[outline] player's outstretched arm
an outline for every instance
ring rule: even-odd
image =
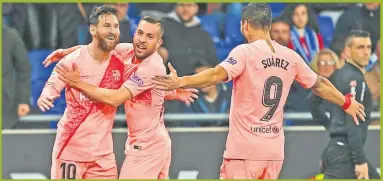
[[[118,89],[110,89],[100,88],[92,85],[80,80],[80,74],[76,64],[72,64],[72,69],[64,65],[58,65],[56,70],[59,75],[59,79],[64,82],[71,87],[78,89],[86,95],[91,99],[96,101],[105,103],[116,107],[122,104],[123,102],[132,98],[132,94],[128,88],[122,87]]]
[[[47,57],[43,62],[44,67],[47,67],[53,63],[58,62],[64,57],[69,54],[75,51],[85,45],[78,45],[65,49],[58,49],[54,51],[49,55]]]
[[[338,91],[332,83],[327,79],[318,75],[317,81],[311,89],[317,95],[337,105],[342,107],[345,111],[345,112],[353,117],[356,124],[359,125],[358,121],[357,116],[364,121],[365,121],[366,114],[365,114],[364,110],[364,106],[356,101],[350,94],[345,96],[339,91]]]
[[[197,74],[189,76],[178,77],[177,72],[169,62],[168,66],[171,73],[168,75],[162,75],[156,76],[152,79],[157,88],[161,90],[166,90],[170,91],[175,89],[178,88],[202,88],[217,84],[227,79],[228,75],[225,69],[220,66],[215,66],[217,67],[207,69]]]

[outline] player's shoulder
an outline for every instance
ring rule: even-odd
[[[355,80],[356,79],[360,80],[364,80],[364,75],[358,68],[353,65],[349,63],[345,63],[345,65],[341,68],[337,70],[334,72],[337,77],[342,77],[342,79],[347,79],[347,78],[351,80],[351,79]]]
[[[138,68],[138,70],[145,72],[147,74],[164,74],[166,73],[166,69],[161,56],[156,52],[155,52],[144,60],[140,65]]]
[[[64,57],[62,61],[59,61],[63,63],[70,62],[82,62],[77,60],[81,59],[81,57],[88,56],[88,51],[86,46],[81,46],[81,47],[72,52]]]
[[[8,34],[13,37],[18,37],[19,35],[16,29],[6,25],[3,25],[3,32],[4,34]]]
[[[242,51],[243,52],[247,50],[248,48],[249,50],[250,44],[241,44],[236,46],[231,50],[234,51]]]
[[[245,58],[250,52],[251,54],[250,48],[249,50],[249,45],[247,44],[241,44],[236,46],[230,51],[230,54],[229,55],[232,59],[233,57],[236,58],[240,57]]]

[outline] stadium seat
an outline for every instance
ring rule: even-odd
[[[273,15],[273,17],[275,17],[274,14],[279,15],[282,13],[286,5],[285,3],[268,3],[268,4],[270,7],[272,11]]]
[[[128,9],[127,16],[130,18],[136,18],[140,16],[140,11],[136,4],[137,3],[127,3],[129,4]]]
[[[323,37],[324,41],[325,47],[329,47],[333,36],[334,30],[334,26],[332,20],[332,18],[327,16],[318,16],[317,19],[320,26],[320,32]]]
[[[227,6],[227,9],[226,10],[227,14],[231,14],[240,15],[243,7],[243,4],[239,3],[231,3]]]
[[[220,62],[227,58],[227,57],[229,54],[231,50],[231,48],[221,47],[217,47],[216,51],[217,53],[217,57],[218,57]]]
[[[212,38],[216,46],[218,46],[220,42],[220,38],[219,23],[220,20],[219,17],[212,15],[205,15],[200,17],[202,27],[205,31],[209,33],[209,34]]]
[[[33,50],[29,52],[28,51],[28,55],[31,66],[31,80],[32,82],[36,81],[40,79],[47,79],[50,75],[53,70],[54,66],[55,65],[50,65],[49,67],[45,68],[42,63],[45,59],[52,51],[53,50]]]
[[[240,28],[240,23],[241,17],[242,16],[238,15],[229,14],[226,16],[224,29],[225,33],[225,42],[227,43],[227,47],[230,48],[232,48],[244,42],[244,38],[241,33]]]

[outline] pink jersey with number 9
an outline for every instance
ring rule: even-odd
[[[311,88],[315,83],[317,79],[317,74],[312,71],[301,57],[292,50],[273,41],[271,43],[276,53],[273,53],[270,47],[265,40],[259,40],[252,43],[240,45],[233,49],[226,60],[218,64],[227,71],[229,81],[233,80],[232,102],[229,119],[230,123],[224,156],[224,158],[229,159],[266,160],[284,160],[284,155],[283,109],[292,83],[295,80],[301,84],[304,88]]]

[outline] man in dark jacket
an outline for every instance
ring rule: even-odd
[[[28,55],[23,41],[20,36],[16,30],[5,25],[3,25],[2,30],[3,43],[2,68],[3,73],[2,82],[3,91],[2,94],[2,129],[11,129],[15,127],[17,123],[19,116],[23,116],[27,115],[30,110],[29,104],[30,94],[30,64],[28,59]]]
[[[330,48],[334,51],[339,55],[342,51],[344,47],[345,40],[349,32],[354,29],[360,29],[369,32],[371,35],[372,47],[372,51],[373,51],[380,37],[380,7],[379,3],[364,3],[362,7],[357,6],[349,9],[340,17],[337,23],[334,33],[332,42]]]
[[[171,62],[175,69],[177,69],[179,75],[181,76],[194,74],[194,71],[197,65],[206,64],[212,65],[214,66],[218,64],[218,59],[213,41],[209,34],[201,28],[200,19],[196,16],[198,11],[198,5],[195,3],[177,3],[175,11],[166,18],[164,18],[165,30],[163,37],[163,46],[159,51],[164,60]]]
[[[360,126],[352,123],[352,117],[348,115],[342,108],[331,104],[329,108],[330,110],[330,120],[325,115],[324,109],[321,106],[323,99],[313,94],[308,97],[310,109],[314,120],[321,119],[330,134],[331,139],[327,147],[322,154],[322,166],[325,179],[378,179],[380,176],[368,161],[364,150],[364,146],[366,142],[368,129],[368,125],[371,121],[370,117],[372,104],[372,96],[369,88],[364,79],[365,68],[368,64],[371,53],[371,41],[369,33],[364,31],[359,30],[357,31],[352,31],[346,40],[346,52],[349,58],[346,64],[340,69],[335,71],[329,79],[340,92],[351,95],[359,102],[365,106],[366,122],[360,122]]]

